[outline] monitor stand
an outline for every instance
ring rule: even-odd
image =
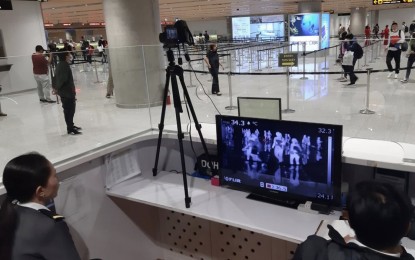
[[[269,197],[254,193],[252,193],[247,196],[248,200],[249,199],[260,201],[273,204],[287,207],[295,209],[297,209],[297,208],[300,203],[300,202],[294,200],[278,198],[273,198]]]

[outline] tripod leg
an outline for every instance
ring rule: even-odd
[[[157,174],[157,169],[159,157],[161,143],[163,128],[164,130],[164,123],[166,106],[168,91],[169,87],[170,73],[168,69],[166,71],[166,78],[164,91],[163,96],[163,100],[162,111],[160,121],[158,128],[159,128],[159,133],[157,145],[156,157],[154,166],[153,171],[153,176],[156,176]]]
[[[208,162],[210,166],[210,169],[213,169],[214,165],[213,165],[209,155],[207,147],[201,131],[201,126],[199,123],[195,112],[189,95],[188,93],[184,79],[183,72],[184,71],[180,70],[182,72],[178,74],[185,98],[186,101],[189,106],[193,119],[201,141],[204,151],[207,157]]]
[[[177,124],[178,138],[180,151],[180,155],[182,171],[183,180],[185,196],[185,202],[186,208],[190,208],[191,199],[188,194],[188,188],[186,172],[184,153],[183,144],[184,135],[182,131],[180,115],[183,111],[181,105],[180,96],[177,83],[176,75],[173,73],[171,77],[172,87],[173,101],[175,105],[176,122]]]

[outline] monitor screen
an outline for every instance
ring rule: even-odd
[[[276,38],[281,38],[285,36],[284,27],[284,15],[269,15],[267,16],[238,17],[232,17],[232,34],[234,39],[243,38],[254,38],[259,39]]]
[[[276,120],[216,115],[217,143],[219,156],[220,178],[221,185],[250,192],[271,198],[292,200],[300,203],[311,201],[333,206],[339,206],[341,193],[341,162],[342,140],[342,126],[336,125]]]
[[[273,98],[251,97],[238,97],[237,102],[238,100],[238,116],[245,117],[250,117],[280,120],[281,118],[281,98]]]

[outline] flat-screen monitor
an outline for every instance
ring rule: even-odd
[[[12,5],[12,4],[11,0],[0,0],[0,11],[3,10],[13,10]]]
[[[342,126],[338,125],[252,118],[217,115],[216,120],[218,153],[221,185],[240,190],[251,192],[253,196],[270,200],[278,204],[287,204],[287,206],[295,207],[300,203],[310,201],[329,206],[340,206],[341,196],[341,163],[342,141]]]
[[[238,105],[238,116],[243,117],[250,117],[270,119],[281,120],[281,98],[273,98],[251,97],[237,97]]]
[[[245,38],[256,38],[257,40],[271,38],[281,38],[285,36],[284,27],[284,15],[270,15],[266,16],[262,16],[240,17],[232,17],[232,34],[234,39]]]

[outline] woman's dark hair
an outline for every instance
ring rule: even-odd
[[[348,33],[345,31],[341,34],[340,39],[341,40],[345,40]]]
[[[377,250],[383,250],[398,245],[401,239],[406,235],[413,213],[413,207],[408,196],[398,191],[392,185],[371,181],[365,181],[357,184],[349,196],[347,206],[349,214],[349,219],[350,225],[355,231],[357,239],[362,243],[367,246]]]
[[[7,191],[6,198],[3,202],[0,209],[0,259],[5,260],[11,259],[11,255],[13,244],[15,230],[17,226],[17,214],[15,208],[15,202],[25,203],[30,201],[35,194],[36,190],[39,186],[46,186],[51,172],[50,162],[43,156],[37,153],[24,154],[13,159],[6,164],[3,174],[3,183],[6,190]]]
[[[209,48],[212,52],[216,46],[216,44],[210,44],[209,47]]]

